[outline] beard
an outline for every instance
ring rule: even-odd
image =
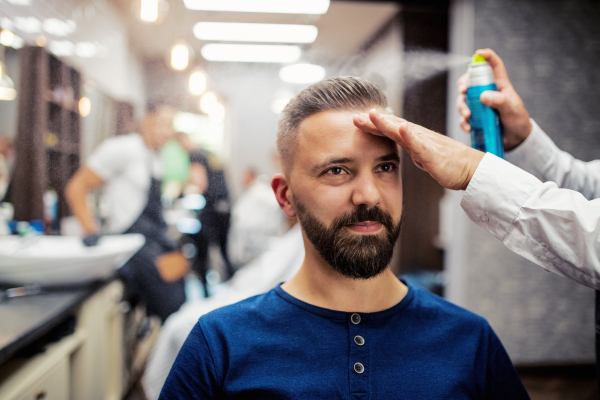
[[[325,261],[336,271],[346,277],[359,280],[370,279],[382,273],[388,266],[392,258],[395,244],[401,230],[402,218],[396,224],[389,213],[377,207],[368,208],[363,205],[358,206],[353,212],[347,213],[335,219],[329,228],[321,222],[293,195],[296,212],[300,223],[307,237]],[[377,234],[353,234],[347,226],[353,224],[367,221],[373,221],[381,223],[385,229]]]

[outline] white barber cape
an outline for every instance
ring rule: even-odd
[[[527,139],[516,149],[506,154],[506,161],[489,153],[484,156],[464,194],[461,205],[471,220],[500,240],[512,251],[550,271],[594,289],[600,289],[600,160],[585,162],[575,159],[569,154],[560,150],[532,119],[533,130]]]

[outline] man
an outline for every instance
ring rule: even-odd
[[[202,282],[205,296],[209,295],[207,287],[206,275],[208,271],[209,247],[211,243],[217,244],[225,267],[225,275],[223,280],[229,279],[235,272],[228,255],[227,248],[229,230],[231,217],[229,191],[227,186],[224,168],[222,163],[217,156],[206,150],[197,147],[185,133],[178,133],[177,138],[182,147],[189,153],[190,167],[190,183],[195,186],[206,199],[206,206],[198,212],[198,217],[201,223],[201,230],[192,236],[197,249],[197,254],[193,263],[192,267]]]
[[[185,292],[183,278],[187,265],[185,259],[166,236],[167,226],[162,215],[161,192],[161,165],[158,152],[172,135],[173,110],[165,106],[157,108],[151,108],[142,121],[139,133],[109,138],[99,145],[67,185],[66,197],[73,212],[80,222],[84,232],[86,245],[94,245],[98,242],[101,231],[95,218],[87,208],[87,194],[104,185],[104,195],[109,205],[109,217],[106,229],[108,233],[138,233],[144,235],[146,243],[119,271],[133,299],[145,301],[148,315],[156,315],[164,320],[185,302]]]
[[[200,318],[180,352],[163,388],[161,399],[259,398],[264,399],[352,398],[363,399],[419,398],[519,399],[528,397],[502,345],[486,321],[436,296],[399,281],[388,267],[400,229],[402,210],[402,188],[400,179],[398,149],[394,141],[366,133],[353,125],[353,114],[375,108],[382,113],[388,102],[379,88],[360,78],[342,77],[323,81],[304,90],[286,106],[279,121],[277,146],[281,157],[283,172],[272,179],[272,188],[281,207],[288,217],[298,217],[304,241],[305,259],[298,273],[291,279],[267,293],[215,311]]]

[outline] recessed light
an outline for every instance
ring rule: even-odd
[[[329,0],[217,0],[184,0],[185,7],[191,10],[218,11],[241,12],[274,13],[301,14],[324,14],[327,12],[330,2]]]
[[[312,43],[317,38],[318,30],[315,26],[309,25],[277,24],[247,23],[200,22],[194,25],[193,31],[196,38],[200,40],[229,41],[258,42],[295,43]]]
[[[259,45],[225,44],[214,44],[210,43],[203,46],[201,53],[204,58],[209,61],[242,62],[286,63],[295,62],[301,57],[301,50],[299,46],[283,45]]]

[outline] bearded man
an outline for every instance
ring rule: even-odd
[[[385,114],[387,101],[380,89],[366,80],[352,77],[339,77],[320,82],[306,89],[290,101],[282,113],[278,126],[277,145],[284,173],[272,177],[272,187],[279,204],[289,218],[297,217],[302,228],[305,250],[305,260],[299,272],[290,280],[266,293],[220,309],[201,317],[180,352],[163,387],[161,399],[528,399],[527,394],[502,344],[484,319],[396,278],[389,268],[401,224],[402,194],[398,147],[392,140],[360,130],[353,123],[354,115],[373,109]]]

